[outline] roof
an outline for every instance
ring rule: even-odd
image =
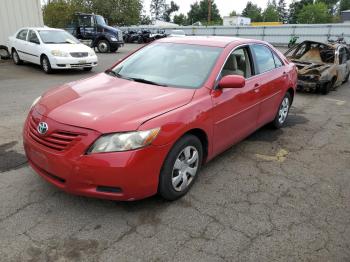
[[[173,43],[186,44],[201,45],[206,46],[221,47],[225,47],[233,42],[237,42],[242,43],[255,41],[253,42],[262,42],[258,40],[254,40],[239,38],[234,37],[214,36],[187,36],[185,37],[177,37],[165,38],[158,40],[158,42]]]
[[[23,29],[34,30],[43,30],[58,31],[62,31],[63,29],[54,28],[46,27],[24,27],[22,28],[21,27],[21,31]]]

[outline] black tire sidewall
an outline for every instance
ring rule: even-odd
[[[12,53],[13,60],[16,65],[18,65],[22,64],[22,61],[19,56],[17,51],[15,49]],[[16,56],[18,60],[17,61],[13,58]]]
[[[101,53],[106,53],[110,52],[111,49],[110,46],[109,42],[105,40],[100,40],[99,42],[98,40],[97,47],[98,51]],[[105,51],[101,51],[99,47],[101,43],[106,43],[107,47],[107,51],[103,52]]]
[[[195,182],[201,169],[203,157],[203,145],[197,137],[193,135],[185,135],[177,141],[169,152],[163,164],[160,174],[158,188],[158,192],[164,199],[172,201],[182,197],[189,191]],[[183,191],[179,192],[174,189],[172,185],[172,173],[175,161],[180,153],[186,146],[192,146],[196,148],[198,152],[199,156],[199,163],[197,172],[190,185]]]
[[[292,99],[291,101],[291,96],[289,92],[287,92],[283,98],[281,102],[278,107],[278,108],[274,121],[272,123],[274,128],[278,129],[284,126],[288,118],[290,109],[292,102],[291,104]],[[282,123],[279,122],[279,113],[281,105],[283,102],[283,100],[287,97],[289,101],[289,105],[288,112],[287,116],[284,122]]]
[[[51,65],[50,61],[46,55],[44,55],[41,60],[41,65],[42,69],[45,73],[50,74],[52,71]],[[46,58],[48,65],[48,69],[46,72],[43,65],[43,62]]]

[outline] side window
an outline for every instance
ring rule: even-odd
[[[252,49],[255,55],[256,59],[256,69],[257,67],[259,73],[263,73],[271,70],[275,68],[275,63],[271,50],[267,47],[263,45],[252,45]]]
[[[25,30],[21,30],[17,35],[16,38],[22,40],[26,41],[24,40],[26,40],[28,30],[27,29],[23,29]]]
[[[40,42],[35,32],[36,31],[30,30],[28,36],[28,41],[34,43],[40,43]]]
[[[346,48],[340,48],[339,51],[339,64],[343,64],[346,63],[347,59],[348,61],[347,57],[347,53],[345,49]]]
[[[226,62],[221,73],[221,76],[234,75],[240,75],[246,77],[244,78],[249,78],[252,74],[252,70],[250,58],[249,53],[247,47],[243,47],[235,50],[231,53]]]
[[[284,65],[282,61],[277,55],[275,52],[272,52],[275,63],[275,66],[276,68],[281,67]]]

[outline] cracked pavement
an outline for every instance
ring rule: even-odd
[[[0,64],[0,222],[0,252],[2,261],[316,261],[350,261],[350,89],[348,83],[326,96],[304,93],[297,93],[286,127],[280,130],[275,130],[265,127],[225,152],[203,167],[201,174],[187,196],[175,202],[166,202],[157,196],[137,202],[117,202],[85,198],[66,194],[43,180],[27,166],[22,147],[21,131],[26,113],[32,101],[49,87],[82,78],[104,70],[120,57],[124,56],[138,45],[127,45],[116,54],[99,54],[100,64],[92,73],[69,71],[47,76],[35,65],[16,66],[9,62]]]

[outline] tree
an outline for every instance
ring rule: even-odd
[[[350,8],[350,0],[340,0],[339,9],[339,11],[349,10]]]
[[[230,17],[235,16],[237,16],[238,15],[236,11],[234,9],[229,15]]]
[[[245,8],[242,12],[242,16],[251,18],[252,22],[262,22],[262,14],[261,16],[262,10],[258,6],[249,1],[248,1]]]
[[[287,22],[288,18],[288,12],[287,12],[285,0],[280,0],[278,1],[277,10],[279,18],[278,22],[279,21],[283,23]]]
[[[209,2],[208,0],[202,0],[199,2],[195,2],[195,3],[191,5],[190,10],[187,15],[188,17],[189,24],[192,24],[199,21],[204,24],[208,24],[208,20]],[[210,24],[222,24],[222,20],[218,9],[216,4],[214,0],[212,0],[211,3],[211,20]]]
[[[173,21],[175,24],[182,25],[182,26],[187,25],[187,20],[188,20],[186,16],[187,15],[180,13],[182,14],[176,15],[175,14]]]
[[[171,20],[171,14],[178,11],[179,10],[179,6],[173,1],[171,1],[170,6],[166,4],[165,9],[165,13],[164,11],[163,17],[166,22],[170,22]]]
[[[298,12],[297,19],[298,23],[314,24],[321,23],[329,23],[332,21],[332,17],[329,13],[329,10],[326,4],[321,2],[317,2],[319,3],[311,4],[307,5],[303,7],[299,14]]]
[[[311,4],[313,4],[313,0],[301,0],[299,1],[293,0],[289,7],[289,15],[288,22],[292,24],[296,24],[297,22],[297,17],[300,12],[303,8],[305,6]]]
[[[157,20],[162,20],[164,16],[166,5],[166,4],[165,0],[153,0],[151,1],[150,10],[153,18]]]
[[[272,3],[268,2],[267,6],[263,13],[263,21],[266,22],[278,22],[279,20],[279,15],[276,6],[275,7]]]
[[[55,0],[43,6],[44,20],[46,25],[54,27],[64,27],[73,21],[75,11],[76,12],[80,12],[93,13],[101,15],[107,19],[110,25],[131,25],[138,24],[141,18],[142,6],[141,0],[103,0],[105,1],[97,0]]]

